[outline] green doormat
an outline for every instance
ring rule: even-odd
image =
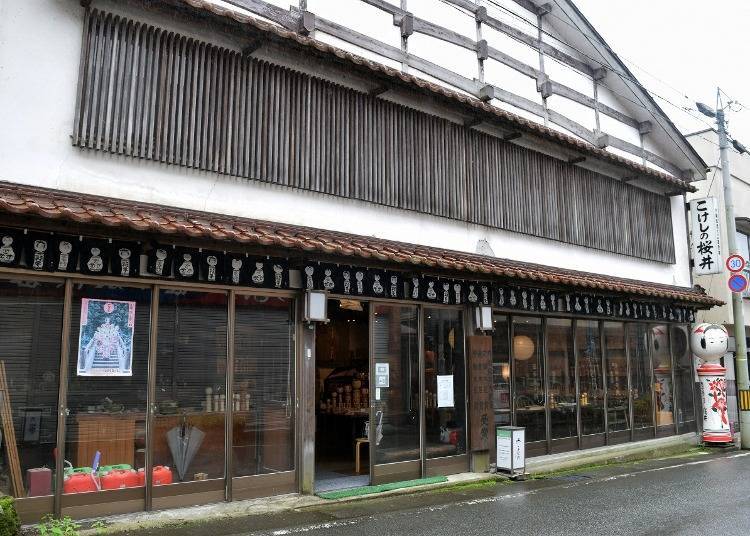
[[[322,498],[331,500],[377,493],[398,489],[438,483],[447,482],[448,478],[444,476],[437,476],[435,477],[424,478],[371,486],[365,486],[346,489],[319,493],[317,495]]]

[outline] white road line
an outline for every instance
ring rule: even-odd
[[[718,458],[688,462],[656,468],[646,469],[603,478],[577,482],[565,485],[537,489],[477,499],[466,500],[447,504],[424,507],[406,512],[412,517],[423,513],[440,511],[449,508],[492,503],[534,495],[552,488],[561,488],[565,489],[628,478],[643,474],[704,464],[735,458],[750,456],[750,452],[742,452]],[[347,520],[335,521],[314,524],[298,527],[277,530],[267,533],[262,532],[257,534],[268,534],[272,536],[286,536],[296,534],[302,534],[317,530],[333,529],[339,527],[358,525],[375,519],[374,514]]]

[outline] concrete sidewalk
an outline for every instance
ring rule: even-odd
[[[186,534],[215,525],[218,530],[212,533],[216,536],[238,532],[237,528],[257,525],[261,518],[314,510],[319,507],[405,495],[412,495],[431,491],[458,489],[508,480],[506,476],[498,474],[468,472],[449,476],[447,482],[393,490],[374,494],[349,497],[335,500],[323,499],[317,496],[294,494],[226,503],[220,503],[168,510],[136,513],[81,521],[83,528],[80,535],[119,534],[167,536],[173,534]],[[683,435],[532,458],[527,460],[527,474],[532,476],[590,466],[673,456],[691,450],[697,445],[698,437],[694,434]],[[97,521],[103,521],[106,526],[105,532],[100,528],[89,528]],[[35,530],[30,526],[24,528],[24,534],[34,534]]]

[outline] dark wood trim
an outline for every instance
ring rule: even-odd
[[[445,476],[458,473],[466,472],[469,470],[470,456],[465,454],[454,456],[428,459],[425,461],[426,465],[426,476]]]

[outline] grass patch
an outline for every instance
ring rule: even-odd
[[[437,493],[456,492],[482,489],[492,487],[501,484],[508,484],[512,482],[508,479],[499,479],[490,478],[471,482],[458,483],[435,490],[433,491]]]

